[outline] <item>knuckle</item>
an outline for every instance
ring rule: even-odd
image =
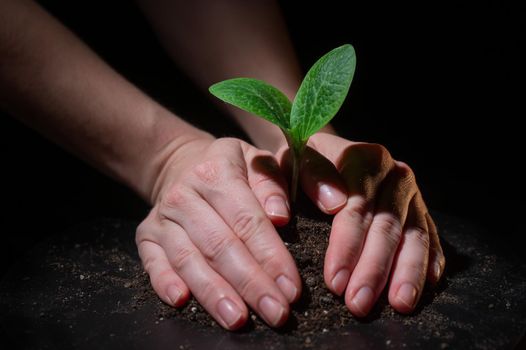
[[[219,160],[207,160],[195,166],[192,170],[193,174],[197,179],[206,184],[212,186],[218,183],[221,178],[222,170],[224,167],[223,161]]]
[[[203,245],[201,251],[205,258],[209,261],[215,262],[219,260],[222,255],[233,246],[237,243],[238,239],[235,237],[226,236],[221,232],[211,232],[207,235],[207,239]]]
[[[346,209],[346,213],[350,220],[352,220],[352,222],[359,222],[363,220],[362,208],[358,207],[359,208],[352,208]]]
[[[257,214],[252,214],[245,211],[240,211],[236,216],[233,223],[232,228],[237,235],[243,242],[247,242],[251,240],[256,235],[259,233],[265,221],[265,217],[261,215]]]
[[[347,216],[354,222],[361,222],[366,220],[370,215],[370,206],[367,200],[360,196],[356,196],[348,200],[348,204],[344,209]]]
[[[346,214],[350,223],[352,223],[354,229],[359,232],[366,232],[370,226],[373,214],[368,209],[364,208],[350,208],[345,210],[345,214]]]
[[[151,276],[151,273],[156,264],[157,264],[158,258],[154,256],[150,256],[145,258],[142,260],[143,269]]]
[[[368,155],[371,161],[376,164],[379,169],[383,169],[391,166],[392,161],[393,161],[390,153],[386,147],[380,144],[370,144],[370,151]]]
[[[265,271],[273,273],[273,272],[286,270],[287,266],[287,262],[286,258],[279,258],[284,256],[279,250],[268,247],[264,248],[259,251],[257,258],[259,264],[262,268]]]
[[[182,247],[179,247],[173,256],[171,256],[171,264],[176,270],[180,270],[185,266],[191,261],[195,259],[196,255],[196,251],[194,249],[190,249]]]
[[[393,160],[389,152],[386,147],[380,144],[367,143],[365,144],[360,144],[355,151],[354,160],[350,160],[351,164],[354,164],[353,168],[359,166],[364,169],[371,175],[377,175],[379,176],[386,173],[393,167]]]
[[[395,170],[396,168],[397,175],[401,180],[402,182],[407,183],[414,183],[415,181],[415,175],[413,171],[410,167],[410,166],[403,162],[398,161],[397,160]]]
[[[145,219],[144,221],[139,224],[136,229],[135,238],[135,242],[137,246],[143,241],[145,236],[149,230],[148,229],[147,227],[148,225]]]
[[[393,160],[390,153],[384,145],[373,143],[359,143],[350,147],[344,154],[337,163],[338,164],[338,168],[342,173],[351,176],[353,172],[356,172],[356,169],[361,169],[366,170],[366,173],[373,175],[379,175],[384,174],[393,167]]]
[[[156,228],[155,224],[156,224],[154,217],[154,209],[152,209],[148,215],[137,227],[135,231],[135,242],[137,246],[142,242],[154,236],[155,228]]]
[[[215,300],[218,296],[218,287],[222,285],[221,280],[217,278],[212,278],[204,280],[202,283],[199,284],[198,292],[201,297],[202,300],[206,301],[210,301]]]
[[[396,165],[399,169],[404,170],[408,172],[412,172],[412,171],[411,167],[405,162],[401,161],[396,160],[398,161],[395,161]]]
[[[387,241],[390,245],[394,247],[398,246],[401,236],[401,225],[399,219],[393,215],[387,214],[388,215],[383,215],[377,226],[378,231]]]
[[[380,159],[390,158],[390,154],[388,150],[385,146],[381,144],[374,143],[370,145],[375,148]]]
[[[180,186],[172,186],[162,198],[162,205],[168,208],[177,209],[182,207],[188,201],[188,197],[186,191]]]
[[[423,246],[426,250],[429,250],[430,246],[430,242],[428,232],[422,228],[420,228],[416,227],[411,230],[412,234],[417,241],[419,245]]]

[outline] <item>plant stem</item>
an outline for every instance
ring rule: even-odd
[[[303,156],[306,145],[306,141],[304,142],[293,142],[289,145],[292,155],[292,174],[290,192],[292,205],[294,206],[296,202],[297,195],[299,183],[299,175]]]
[[[297,191],[299,179],[299,170],[301,162],[301,153],[294,147],[291,148],[292,156],[292,175],[290,188],[291,200],[293,206],[295,206],[296,199],[297,195]]]
[[[296,200],[298,188],[299,178],[299,173],[302,159],[303,155],[306,145],[307,141],[301,141],[293,137],[289,131],[282,129],[288,144],[292,159],[292,176],[290,186],[291,205],[294,208]]]

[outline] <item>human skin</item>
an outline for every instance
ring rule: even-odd
[[[294,262],[271,224],[284,225],[290,217],[285,181],[273,152],[285,167],[284,140],[272,125],[234,110],[229,110],[259,148],[237,139],[217,139],[193,127],[145,95],[108,66],[70,32],[33,2],[25,0],[0,0],[0,101],[2,108],[107,174],[126,184],[152,205],[151,212],[137,230],[137,244],[143,264],[159,297],[169,305],[183,305],[191,292],[213,317],[226,329],[238,329],[248,317],[247,303],[271,326],[281,326],[289,315],[289,303],[300,297],[301,283]],[[364,147],[328,134],[313,136],[313,152],[304,168],[304,189],[324,212],[336,214],[326,259],[325,278],[330,289],[339,294],[346,290],[349,309],[358,316],[367,313],[377,294],[358,308],[351,300],[359,286],[368,284],[375,294],[382,289],[389,271],[394,271],[390,292],[391,305],[403,313],[412,310],[421,291],[424,276],[434,281],[439,278],[444,262],[436,234],[431,228],[413,177],[407,166],[392,160],[385,151],[379,161],[367,155],[376,153],[366,147],[360,167],[367,181],[357,181],[346,162],[338,161],[350,146]],[[281,24],[277,8],[270,2],[248,2],[236,1],[214,2],[218,16],[214,21],[205,13],[191,10],[202,2],[152,2],[140,3],[167,49],[188,72],[204,87],[213,82],[237,75],[259,77],[282,88],[291,98],[299,82],[299,73],[290,44],[283,35],[285,26],[268,27],[257,25],[266,19]],[[411,307],[395,296],[396,289],[405,281],[412,283],[418,290]],[[363,197],[367,204],[360,227],[354,199]],[[344,267],[353,275],[333,287],[334,274]],[[362,252],[360,240],[348,242],[354,229],[365,244]],[[326,164],[323,170],[308,166],[316,161]],[[411,176],[395,176],[400,166]],[[203,29],[188,26],[192,20],[203,25]],[[388,178],[394,191],[382,185]],[[214,57],[214,64],[204,61],[202,57]],[[395,203],[394,207],[384,208],[380,203]],[[192,45],[200,41],[200,52]],[[225,22],[232,24],[219,32]],[[172,13],[170,21],[162,13]],[[409,229],[418,226],[417,235]],[[253,62],[272,62],[262,66]],[[214,38],[209,33],[222,33]],[[424,244],[431,241],[430,250]]]

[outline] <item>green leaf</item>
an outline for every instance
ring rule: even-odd
[[[259,116],[277,125],[283,130],[289,130],[290,126],[289,120],[291,108],[291,103],[287,97],[280,91],[276,88],[262,81],[248,78],[234,78],[217,83],[211,86],[209,90],[212,94],[222,100],[246,111]]]
[[[354,74],[356,63],[356,58],[354,49],[350,44],[346,44],[331,51],[319,59],[308,72],[299,89],[293,104],[290,119],[290,125],[294,139],[305,141],[329,122],[339,110],[344,101],[349,89]]]

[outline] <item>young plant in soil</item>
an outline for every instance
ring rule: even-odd
[[[260,80],[248,78],[236,78],[223,81],[210,86],[209,91],[218,98],[239,108],[263,118],[277,125],[285,135],[292,157],[292,176],[290,186],[291,200],[293,204],[296,198],[300,166],[306,145],[310,137],[329,123],[338,111],[346,98],[355,70],[356,58],[354,49],[349,43],[334,49],[320,58],[310,69],[304,79],[292,103],[280,90]]]

